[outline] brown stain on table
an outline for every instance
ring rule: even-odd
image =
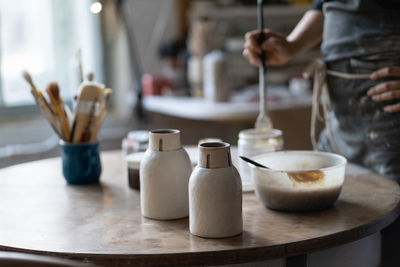
[[[312,184],[321,184],[325,179],[325,174],[321,171],[307,171],[305,172],[294,172],[290,173],[290,172],[287,173],[290,179],[291,180],[296,183],[303,183],[311,185]]]

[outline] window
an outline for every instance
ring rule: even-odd
[[[95,80],[101,82],[102,78],[101,63],[101,42],[98,16],[89,12],[90,1],[74,0],[11,0],[0,0],[0,109],[5,109],[33,105],[33,101],[28,84],[22,79],[22,70],[28,70],[38,88],[44,91],[48,82],[58,81],[62,95],[65,101],[70,100],[76,94],[79,83],[76,54],[78,49],[82,49],[82,60],[85,74],[90,71],[96,74]]]

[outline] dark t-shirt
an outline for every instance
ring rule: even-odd
[[[313,4],[312,4],[310,9],[317,10],[322,10],[322,6],[323,2],[322,0],[314,0]]]
[[[400,9],[400,1],[398,0],[376,0],[375,2],[384,8],[389,8]],[[329,0],[328,1],[320,0],[314,0],[313,4],[312,4],[310,9],[317,10],[322,10],[322,6],[324,2],[328,2]]]
[[[400,43],[400,15],[399,17],[400,0],[315,0],[311,8],[324,11],[324,21],[323,40],[321,50],[325,61],[330,61],[358,56],[362,56],[392,51],[399,51]]]

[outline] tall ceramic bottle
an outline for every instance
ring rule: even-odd
[[[182,148],[180,138],[180,130],[166,129],[164,130],[154,130],[149,132],[149,146],[140,164],[140,181],[141,189],[140,193],[141,199],[141,210],[142,216],[154,219],[167,220],[187,217],[189,213],[188,194],[188,185],[190,176],[192,169],[189,157],[186,151]]]
[[[238,235],[242,232],[242,185],[240,176],[238,172],[231,162],[230,145],[223,142],[208,142],[199,145],[199,161],[190,178],[189,187],[189,207],[190,213],[189,217],[190,227],[190,232],[194,235],[202,237],[215,238],[220,238]]]

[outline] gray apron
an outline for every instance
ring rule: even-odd
[[[352,74],[355,78],[345,78],[327,74],[326,80],[330,102],[329,117],[326,129],[321,133],[318,146],[320,150],[331,151],[337,150],[351,161],[365,166],[389,178],[400,182],[400,113],[388,113],[384,111],[383,107],[392,103],[399,103],[399,99],[390,101],[374,102],[366,94],[368,89],[382,82],[399,78],[387,78],[375,81],[362,76],[384,67],[395,66],[400,66],[400,15],[399,10],[387,9],[380,5],[378,0],[350,0],[346,1],[331,1],[324,3],[323,7],[325,19],[323,41],[321,49],[327,69],[334,72]]]

